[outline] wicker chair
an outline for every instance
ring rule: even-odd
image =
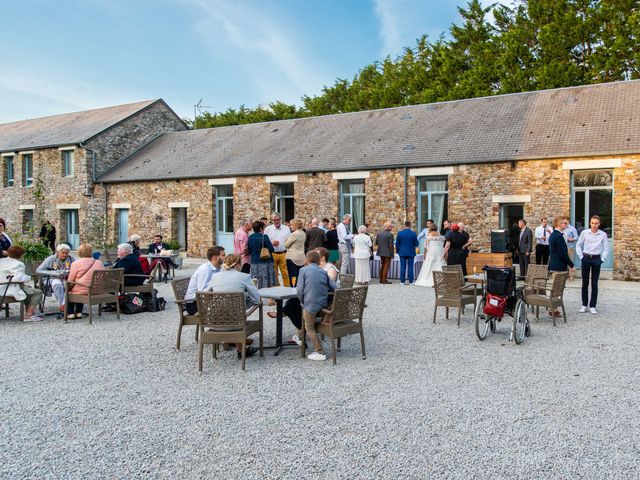
[[[456,271],[433,271],[433,279],[435,296],[435,300],[433,322],[436,323],[437,306],[446,306],[446,318],[449,319],[449,308],[454,307],[458,308],[458,314],[457,323],[460,327],[460,322],[461,312],[465,305],[475,305],[477,296],[477,288],[475,284],[463,288],[460,284],[460,274]]]
[[[453,272],[458,272],[460,280],[460,287],[465,291],[470,293],[474,290],[475,284],[467,283],[465,281],[463,273],[462,266],[458,264],[453,265],[442,265],[442,271]]]
[[[530,285],[525,284],[525,288],[533,288],[538,289],[543,288],[544,293],[531,293],[526,296],[525,301],[529,306],[544,307],[554,312],[556,308],[561,307],[563,315],[564,322],[567,323],[566,312],[563,300],[563,296],[568,275],[568,272],[552,272],[552,280],[543,287],[538,283]],[[553,319],[553,325],[556,326],[556,318],[554,314]],[[537,308],[536,319],[539,319],[539,310]]]
[[[548,266],[539,264],[530,264],[527,269],[527,273],[525,279],[525,286],[523,289],[523,295],[526,300],[526,295],[535,294],[545,294],[545,287],[548,277]],[[531,306],[532,312],[535,306]],[[539,314],[539,307],[536,307],[537,310]]]
[[[263,314],[262,303],[247,310],[246,308],[244,292],[196,292],[196,299],[198,307],[198,312],[201,322],[199,326],[200,332],[198,344],[198,370],[202,373],[203,349],[205,344],[212,344],[212,351],[214,358],[217,358],[217,348],[219,344],[230,343],[241,344],[242,351],[241,358],[241,368],[245,371],[246,357],[246,338],[254,333],[259,333],[259,346],[260,356],[264,357],[263,334]],[[251,321],[247,319],[255,310],[259,310],[259,319]]]
[[[333,364],[336,364],[336,338],[338,342],[338,349],[340,349],[340,341],[342,337],[354,334],[359,334],[361,342],[362,358],[366,360],[365,342],[363,328],[363,316],[368,288],[367,284],[350,288],[340,288],[335,291],[331,308],[321,310],[324,315],[325,321],[316,324],[316,332],[331,339]],[[306,356],[306,342],[303,341],[301,347],[301,354],[303,358]],[[302,336],[305,337],[303,321],[302,330]]]
[[[172,280],[171,283],[173,290],[176,304],[177,304],[180,317],[179,321],[176,345],[176,349],[180,350],[182,329],[186,325],[196,325],[195,336],[195,340],[197,341],[199,337],[199,330],[200,318],[198,314],[190,315],[185,311],[185,304],[193,300],[186,301],[184,300],[190,279],[185,277],[184,279]]]
[[[92,305],[98,305],[98,315],[102,316],[102,304],[108,304],[115,303],[117,318],[120,319],[119,296],[123,282],[124,269],[93,270],[91,284],[88,285],[77,282],[65,281],[65,305],[69,305],[69,302],[85,304],[89,306],[89,324],[92,324]],[[88,294],[76,294],[70,293],[72,285],[80,285],[88,288]],[[64,321],[67,322],[67,310],[65,307],[64,316]]]
[[[354,275],[346,274],[340,274],[338,275],[338,279],[340,286],[340,288],[352,288],[354,285],[355,280],[355,276]]]
[[[24,314],[25,310],[24,305],[24,301],[18,300],[11,296],[5,296],[4,293],[8,289],[10,285],[22,285],[22,282],[13,282],[12,279],[13,276],[9,276],[5,282],[0,282],[0,308],[4,308],[6,317],[7,319],[9,316],[9,309],[11,303],[19,303],[20,313],[19,311],[20,320],[23,321],[24,319]]]
[[[158,263],[154,268],[148,275],[132,274],[125,274],[123,279],[123,283],[127,278],[144,278],[144,282],[140,285],[133,285],[127,286],[123,284],[123,293],[145,293],[152,294],[154,289],[154,278],[156,273],[155,270],[159,267]]]

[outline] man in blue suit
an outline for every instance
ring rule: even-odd
[[[407,221],[404,223],[405,228],[398,233],[396,239],[396,250],[400,258],[400,284],[404,286],[407,273],[411,285],[414,285],[414,259],[416,255],[416,249],[419,244],[416,232],[411,229],[411,222]]]

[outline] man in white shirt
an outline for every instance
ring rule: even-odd
[[[575,252],[575,248],[578,238],[578,234],[576,228],[572,226],[568,217],[565,217],[565,221],[567,222],[566,226],[563,232],[567,245],[569,258],[570,257],[573,261]],[[569,277],[572,281],[574,277],[574,270],[570,270]]]
[[[350,227],[352,216],[349,214],[345,214],[341,223],[336,227],[338,238],[341,265],[340,266],[340,273],[345,274],[350,273],[350,266],[351,244],[353,237]]]
[[[590,220],[590,229],[582,231],[576,245],[576,252],[581,261],[582,285],[582,306],[578,312],[585,313],[589,310],[592,315],[598,314],[596,308],[598,292],[598,281],[602,264],[607,260],[609,253],[609,244],[607,235],[604,231],[599,230],[600,222],[600,217],[597,215],[593,215]],[[589,300],[589,280],[591,276],[591,297]]]
[[[281,223],[281,217],[279,213],[274,213],[272,216],[272,224],[265,228],[264,234],[268,236],[274,248],[273,254],[276,284],[278,287],[280,284],[278,274],[278,269],[281,272],[284,286],[289,288],[290,286],[289,276],[286,263],[286,251],[285,242],[291,234],[290,228]]]
[[[541,225],[535,229],[536,246],[535,250],[536,264],[548,265],[549,261],[549,238],[554,229],[548,225],[547,217],[543,217],[541,220]]]
[[[424,242],[428,236],[430,227],[434,224],[433,220],[432,219],[428,219],[426,223],[426,227],[419,233],[418,237],[418,241],[420,244],[420,251],[424,251],[424,246],[425,248]]]
[[[212,277],[220,271],[226,255],[223,247],[219,246],[212,246],[207,251],[207,257],[208,261],[199,266],[195,271],[191,277],[184,299],[187,303],[185,303],[185,308],[190,316],[197,313],[197,304],[195,300],[195,295],[197,291],[206,291]]]

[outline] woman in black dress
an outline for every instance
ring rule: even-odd
[[[8,236],[5,232],[6,228],[6,223],[4,219],[0,217],[0,258],[8,256],[8,249],[12,246],[12,242]]]
[[[444,257],[448,265],[461,265],[464,277],[467,275],[466,262],[466,253],[463,248],[465,242],[465,238],[459,230],[459,226],[456,224],[452,224],[449,231],[445,237],[446,241],[444,251]]]

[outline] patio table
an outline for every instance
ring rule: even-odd
[[[283,301],[297,296],[296,288],[290,287],[280,287],[273,287],[263,288],[258,290],[261,298],[268,299],[272,299],[276,301],[276,345],[271,347],[263,347],[266,348],[275,348],[276,350],[273,356],[278,356],[283,347],[293,346],[297,347],[297,344],[293,343],[283,344],[282,338],[283,320],[283,313],[282,311]]]

